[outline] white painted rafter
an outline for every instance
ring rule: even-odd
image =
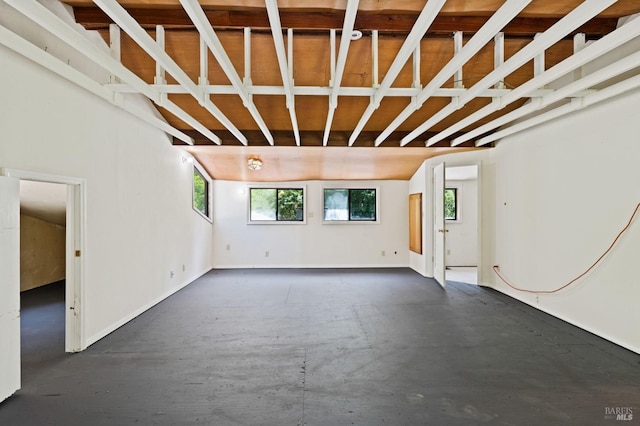
[[[175,78],[201,105],[239,140],[243,144],[247,145],[247,139],[210,99],[208,95],[204,94],[185,72],[164,50],[160,48],[156,42],[124,8],[115,0],[94,0],[94,3],[101,9],[117,24],[144,50],[161,66]]]
[[[635,68],[640,67],[640,52],[636,52],[594,72],[584,77],[531,102],[480,127],[478,130],[482,134],[547,107],[567,98],[577,99],[588,98],[599,91],[586,92],[586,94],[580,94],[584,91],[601,83]],[[492,135],[483,140],[495,140]]]
[[[220,138],[175,104],[169,100],[165,94],[157,90],[143,80],[120,63],[112,58],[110,53],[104,51],[94,44],[65,22],[35,0],[3,0],[12,7],[61,40],[109,72],[128,85],[192,127],[208,139],[217,144],[221,143]]]
[[[286,100],[286,105],[289,112],[296,144],[300,146],[300,138],[295,108],[295,103],[293,87],[292,70],[288,64],[281,24],[277,2],[276,0],[265,0],[268,17],[270,24],[283,84]],[[291,53],[292,51],[293,42],[292,37],[292,32],[289,33],[288,42]],[[292,55],[289,55],[289,62],[293,60]]]
[[[505,3],[480,29],[464,46],[457,55],[452,58],[424,88],[418,95],[390,124],[375,140],[376,146],[380,145],[390,134],[412,114],[417,110],[432,96],[440,89],[443,84],[475,54],[482,48],[510,21],[523,9],[532,1],[530,0],[510,0]],[[405,145],[410,141],[407,141],[401,144]]]
[[[199,32],[202,38],[220,65],[225,74],[230,81],[236,92],[266,138],[270,145],[274,145],[274,139],[265,122],[250,96],[218,37],[208,20],[204,11],[197,0],[181,0],[179,1]]]
[[[155,127],[167,133],[188,144],[193,145],[193,139],[181,131],[168,124],[167,122],[121,98],[116,98],[117,93],[113,92],[108,86],[101,84],[57,58],[4,27],[0,24],[0,43],[8,48],[40,65],[54,73],[97,96],[113,104]]]
[[[519,99],[529,97],[533,94],[543,92],[540,88],[578,68],[607,52],[640,35],[640,15],[634,19],[635,25],[624,25],[580,50],[573,55],[500,97],[499,103],[490,104],[471,114],[429,140],[434,143],[447,137],[452,134],[465,128],[483,118]],[[499,121],[494,121],[467,132],[451,141],[451,146],[456,146],[481,135],[502,125]]]
[[[430,0],[426,4],[417,19],[386,74],[373,96],[370,103],[357,124],[349,139],[349,146],[353,145],[364,127],[375,111],[409,58],[412,54],[439,13],[446,0]],[[377,56],[377,45],[373,53]],[[377,78],[374,78],[374,84],[377,84]]]
[[[477,96],[477,94],[499,81],[536,56],[540,54],[567,34],[594,17],[618,0],[586,0],[543,33],[539,34],[529,43],[496,69],[489,73],[473,86],[461,97],[456,102],[449,105],[420,125],[401,140],[401,144],[407,144],[457,110],[461,108]],[[427,147],[435,144],[437,140],[432,137],[427,143]]]
[[[476,146],[482,146],[505,137],[568,114],[591,105],[597,104],[606,100],[640,88],[640,74],[620,82],[612,85],[583,97],[574,98],[568,103],[546,112],[482,138],[476,144]]]
[[[358,10],[359,0],[349,0],[345,14],[339,50],[335,69],[331,69],[332,79],[331,83],[332,87],[331,93],[329,97],[329,106],[323,138],[323,146],[327,145],[332,122],[335,110],[337,107],[339,91],[346,63],[347,56],[351,40],[351,35],[354,29],[355,20]],[[333,36],[332,39],[335,40],[335,32],[332,32]],[[334,49],[336,44],[332,43]]]

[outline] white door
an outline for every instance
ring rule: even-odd
[[[19,249],[19,179],[0,176],[0,349],[0,401],[4,400],[20,389],[20,271],[19,264],[20,260]]]
[[[434,217],[434,230],[433,234],[434,246],[433,260],[434,276],[435,280],[444,288],[446,286],[445,275],[445,231],[446,233],[444,214],[444,200],[445,178],[445,163],[437,164],[433,169],[433,195]]]

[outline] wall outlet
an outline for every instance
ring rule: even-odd
[[[447,253],[445,254],[450,255],[451,254],[451,250],[449,249],[447,249]]]
[[[385,250],[382,250],[381,252],[381,256],[386,256],[386,254]]]
[[[186,267],[183,263],[182,267],[182,271],[185,272],[186,271]]]
[[[174,271],[170,271],[169,275],[171,279],[172,278],[174,277]]]
[[[269,251],[265,251],[265,257],[269,257]]]
[[[226,250],[229,251],[230,251],[230,246],[231,248],[230,244],[227,244],[226,246]]]

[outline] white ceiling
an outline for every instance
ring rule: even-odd
[[[21,214],[29,216],[65,227],[66,219],[66,207],[67,185],[51,183],[28,181],[22,180],[20,183],[20,204]]]

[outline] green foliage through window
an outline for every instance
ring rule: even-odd
[[[250,221],[304,221],[304,192],[302,188],[250,188]]]
[[[444,216],[446,220],[458,220],[457,209],[457,188],[447,188],[444,192]]]
[[[209,192],[208,187],[209,183],[200,172],[194,166],[193,173],[193,207],[202,214],[207,217],[209,217],[209,203],[208,196]]]
[[[324,188],[324,221],[376,221],[376,189],[356,189],[334,188]]]

